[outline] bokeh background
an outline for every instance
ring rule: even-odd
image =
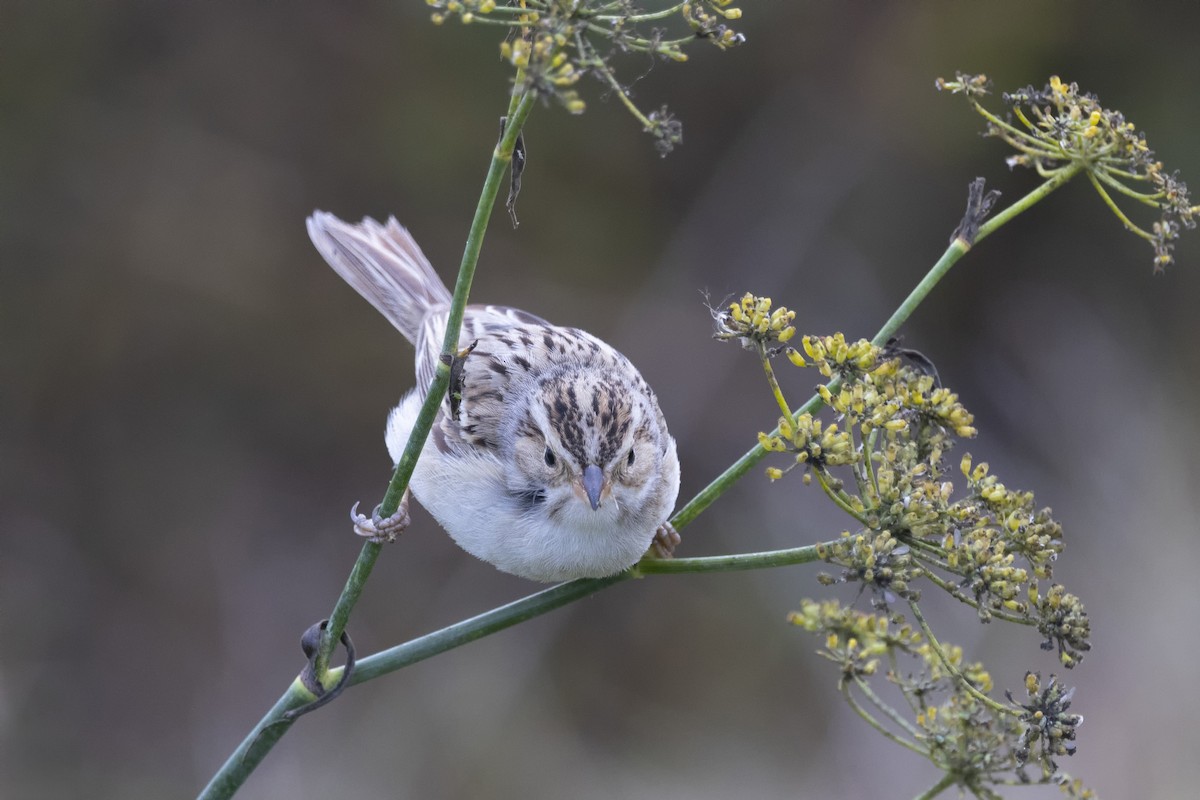
[[[0,797],[182,798],[195,793],[300,669],[299,633],[328,612],[359,549],[345,518],[352,501],[376,502],[390,474],[381,434],[387,408],[411,382],[411,353],[398,334],[330,271],[308,243],[302,221],[315,208],[403,220],[445,276],[453,275],[504,105],[509,73],[498,61],[493,28],[432,25],[420,0],[274,3],[2,2],[0,35]],[[958,99],[934,92],[935,76],[986,71],[1003,90],[1055,75],[1079,82],[1138,123],[1168,166],[1199,176],[1200,11],[1188,4],[745,2],[747,46],[728,53],[696,46],[687,65],[624,62],[646,108],[668,101],[684,122],[684,145],[664,160],[616,101],[585,84],[586,115],[538,107],[526,129],[530,155],[517,230],[495,215],[473,297],[512,304],[595,332],[630,355],[657,390],[684,459],[683,500],[747,448],[776,415],[752,357],[712,340],[704,299],[752,289],[798,309],[801,330],[869,336],[942,251],[977,174],[1014,199],[1033,186]],[[977,416],[981,436],[969,447],[1010,485],[1034,488],[1066,525],[1068,549],[1057,576],[1089,604],[1096,648],[1069,677],[1086,722],[1067,769],[1112,797],[1190,797],[1197,783],[1196,617],[1200,235],[1185,236],[1170,272],[1151,275],[1151,248],[1127,234],[1081,181],[1005,228],[960,263],[905,328],[906,343],[927,353]],[[245,786],[241,797],[486,797],[677,798],[912,797],[935,779],[933,769],[870,732],[836,699],[834,670],[811,654],[818,643],[783,622],[802,597],[825,595],[811,566],[743,574],[656,577],[628,584],[367,685],[296,725]],[[536,590],[471,559],[419,511],[412,529],[382,557],[350,627],[361,652],[375,651]],[[797,480],[774,485],[752,474],[685,532],[684,555],[791,546],[833,536],[847,524]],[[971,612],[940,603],[933,611],[944,634],[990,664],[1000,686],[1019,688],[1024,669],[1055,670],[1032,632],[976,624]],[[785,371],[793,395],[802,397],[813,378]]]

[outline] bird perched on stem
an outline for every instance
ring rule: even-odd
[[[612,575],[632,566],[652,547],[659,556],[669,556],[680,538],[667,521],[679,491],[679,464],[675,446],[652,390],[624,355],[584,330],[557,326],[520,309],[491,305],[468,305],[458,342],[463,351],[449,394],[441,406],[410,481],[411,492],[465,550],[506,572],[543,582]],[[394,219],[349,224],[328,213],[316,212],[308,220],[308,233],[319,252],[342,277],[390,321],[416,348],[416,385],[388,416],[385,440],[394,463],[400,458],[438,365],[452,296],[406,229]],[[408,521],[404,508],[388,521],[352,513],[360,536],[392,538]]]

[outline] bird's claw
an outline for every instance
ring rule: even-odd
[[[664,522],[656,531],[651,544],[650,552],[655,558],[666,559],[673,558],[675,549],[681,542],[681,536],[669,522]]]
[[[406,492],[396,512],[389,517],[385,518],[380,515],[380,507],[376,506],[370,518],[358,512],[359,503],[355,503],[350,513],[354,531],[357,535],[366,538],[373,543],[387,543],[394,542],[410,523],[408,496]]]

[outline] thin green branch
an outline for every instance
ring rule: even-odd
[[[968,244],[956,238],[930,270],[895,311],[872,340],[873,344],[883,347],[887,343],[955,263],[970,249]]]
[[[808,563],[817,560],[817,545],[782,550],[709,557],[664,560],[647,558],[631,569],[610,577],[598,579],[579,579],[558,585],[359,660],[349,682],[352,686],[403,668],[417,662],[541,615],[628,579],[650,574],[665,574],[742,571]]]
[[[605,63],[601,60],[593,66],[615,92],[619,100],[627,109],[644,127],[648,131],[653,129],[654,125],[637,107],[632,101],[625,90]]]
[[[1103,183],[1136,201],[1154,208],[1160,207],[1157,201],[1163,197],[1164,193],[1160,191],[1151,193],[1145,193],[1136,191],[1110,175],[1105,170],[1093,170],[1090,174]]]
[[[857,686],[872,704],[915,739],[924,738],[925,734],[914,726],[876,694],[867,681],[857,675],[854,679]]]
[[[357,685],[538,616],[628,579],[653,574],[728,572],[770,568],[808,563],[818,560],[818,544],[800,547],[769,551],[718,556],[674,559],[646,558],[630,570],[603,579],[582,579],[566,582],[358,660],[348,685]],[[334,678],[340,677],[340,670],[333,670]]]
[[[1147,182],[1147,176],[1112,166],[1109,164],[1119,163],[1123,164],[1128,163],[1128,159],[1117,157],[1110,158],[1106,157],[1098,160],[1104,165],[1104,171],[1110,175],[1121,177],[1142,182]]]
[[[1010,707],[998,702],[982,692],[973,685],[950,660],[923,616],[917,604],[909,600],[909,606],[928,642],[938,657],[943,666],[958,682],[966,691],[986,706],[996,712],[1001,714],[1017,716],[1019,712]]]
[[[1029,155],[1035,158],[1057,161],[1064,161],[1068,160],[1061,149],[1052,149],[1042,144],[1034,145],[1022,140],[1015,139],[1008,131],[999,130],[995,135],[1010,146],[1022,153]]]
[[[1042,159],[1035,159],[1033,163],[1034,168],[1040,177],[1047,180],[1052,179],[1063,168],[1061,165],[1051,168],[1047,168]]]
[[[977,610],[981,609],[981,604],[958,589],[928,568],[927,563],[931,562],[941,568],[953,572],[949,565],[932,558],[927,558],[914,554],[914,558],[921,566],[922,573],[938,587],[957,600]],[[1028,626],[1036,626],[1036,620],[1016,615],[1002,609],[988,608],[986,612],[999,619],[1016,624]]]
[[[1153,235],[1138,226],[1129,219],[1112,198],[1097,179],[1094,173],[1089,172],[1088,175],[1090,181],[1095,189],[1109,208],[1123,223],[1127,230],[1148,241],[1153,241]]]
[[[480,15],[475,15],[470,24],[479,24],[508,27],[513,28],[520,27],[524,27],[524,23],[518,20],[510,19],[494,19]],[[503,8],[498,6],[496,10]]]
[[[368,681],[541,615],[633,577],[633,572],[626,571],[610,577],[598,579],[581,579],[563,583],[377,653],[359,660],[348,684],[352,686]]]
[[[286,712],[312,701],[314,697],[296,678],[287,690],[227,759],[198,797],[202,800],[209,798],[229,798],[239,789],[257,765],[290,728],[294,722],[283,717]]]
[[[695,41],[697,37],[693,34],[673,39],[665,40],[645,39],[634,36],[627,36],[622,38],[621,43],[627,48],[638,52],[659,53],[665,53],[672,48]],[[608,37],[612,36],[612,30],[591,22],[586,22],[585,27],[590,31]]]
[[[833,503],[864,526],[869,525],[865,515],[860,514],[851,506],[848,495],[843,492],[835,490],[825,476],[825,470],[814,467],[813,471],[821,488]]]
[[[532,11],[539,12],[546,10],[546,6],[537,3],[529,2],[527,6],[528,7],[497,5],[486,13],[493,14],[527,15]],[[481,16],[476,13],[475,18],[477,19]]]
[[[930,800],[940,794],[945,790],[957,782],[958,779],[955,773],[948,772],[936,783],[927,790],[914,798],[914,800]]]
[[[1044,139],[1017,128],[1006,121],[998,117],[979,103],[972,100],[972,104],[977,112],[996,127],[1001,135],[1006,134],[1017,137],[1030,146],[1050,154],[1055,153],[1047,147]],[[1028,121],[1018,107],[1014,109],[1018,118],[1031,130],[1037,127]],[[1060,150],[1057,157],[1062,158]]]
[[[819,560],[818,545],[808,545],[780,550],[706,557],[667,559],[645,558],[634,567],[635,574],[665,574],[738,571],[804,564]],[[827,546],[836,543],[831,541]]]
[[[917,286],[888,320],[871,341],[878,346],[885,345],[950,269],[970,248],[957,238],[947,249]],[[769,452],[759,445],[754,445],[678,511],[672,519],[672,523],[678,530],[690,523],[736,482],[759,463]],[[975,240],[979,242],[1064,184],[1080,171],[1081,165],[1073,163],[1063,168],[1061,172],[994,216],[981,226]],[[824,404],[819,396],[815,394],[795,412],[796,418],[805,413],[814,413]],[[779,436],[779,430],[777,426],[767,437]]]
[[[885,737],[897,744],[913,751],[923,757],[929,758],[929,753],[919,745],[896,734],[887,728],[856,700],[851,693],[849,683],[842,682],[842,694],[848,705],[865,721],[873,728]]]
[[[619,21],[625,24],[657,20],[666,18],[679,12],[686,3],[681,1],[680,3],[658,11],[626,16],[616,15],[606,15],[602,14],[596,15],[593,19],[605,21]]]
[[[496,146],[467,240],[451,305],[442,355],[455,354],[464,311],[487,225],[503,178],[509,166],[517,138],[535,101],[534,92],[525,92],[516,104],[502,138]],[[281,717],[284,712],[311,700],[311,694],[295,683],[246,738],[201,794],[201,798],[226,798],[232,795],[291,725]],[[379,511],[383,517],[391,516],[398,508],[449,382],[450,370],[445,358],[439,365],[405,449],[396,467]],[[335,685],[341,671],[328,669],[329,658],[362,591],[382,548],[381,544],[368,542],[363,547],[330,617],[314,665],[315,674],[325,687]]]
[[[1061,171],[1026,195],[992,217],[981,226],[975,240],[976,244],[981,241],[1018,215],[1031,207],[1057,189],[1068,182],[1084,168],[1084,164],[1077,162],[1071,162],[1063,167]]]
[[[791,418],[792,414],[782,392],[767,354],[764,349],[760,346],[759,356],[765,374],[773,395],[784,417]]]
[[[945,553],[944,549],[938,546],[925,541],[914,535],[902,537],[904,542],[912,547],[934,555],[938,557],[944,557]],[[948,565],[938,562],[940,566],[948,570]]]
[[[386,518],[396,513],[450,381],[450,357],[457,353],[459,332],[487,226],[503,178],[509,166],[517,139],[536,99],[533,92],[526,90],[515,104],[503,136],[496,146],[468,235],[450,308],[439,362],[435,374],[404,451],[395,469],[379,510],[380,515]],[[314,672],[326,687],[332,685],[327,678],[329,659],[383,547],[380,543],[366,542],[330,617],[330,621],[323,634]]]
[[[873,456],[878,435],[879,429],[875,428],[871,432],[863,448],[865,470],[869,482],[869,486],[872,491],[871,496],[874,503],[866,511],[871,514],[879,507],[882,497],[873,463]]]

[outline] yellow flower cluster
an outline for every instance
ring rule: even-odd
[[[764,433],[759,433],[759,444],[770,452],[794,452],[797,465],[809,463],[827,467],[842,466],[854,463],[861,457],[849,432],[841,430],[836,423],[826,425],[819,419],[805,412],[793,420],[783,416],[778,420],[779,435],[771,436]]]
[[[796,313],[782,306],[772,311],[772,300],[768,297],[760,297],[747,293],[741,299],[714,313],[716,328],[713,337],[724,341],[738,339],[746,348],[761,350],[775,343],[787,343],[795,334],[797,330],[791,325]]]

